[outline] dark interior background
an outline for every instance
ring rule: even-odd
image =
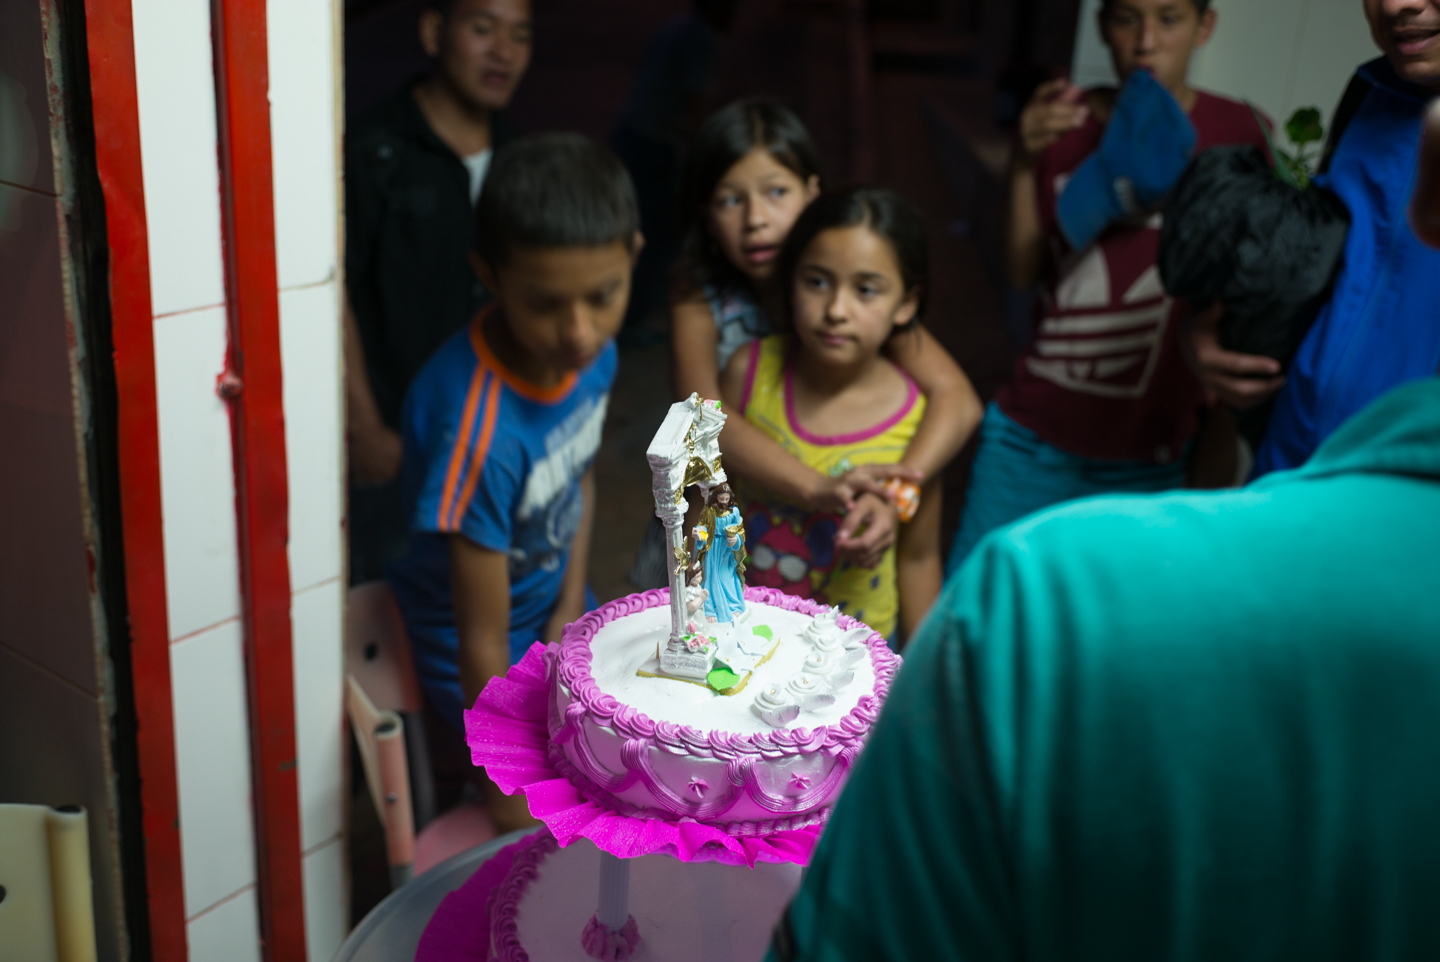
[[[722,44],[712,96],[714,107],[748,93],[777,96],[794,108],[813,131],[830,183],[865,182],[891,187],[908,196],[928,218],[934,282],[926,323],[966,371],[987,402],[1008,374],[1018,342],[1028,335],[1030,297],[1007,290],[1000,276],[998,219],[1002,179],[1014,117],[1036,83],[1069,69],[1080,0],[741,0],[738,22]],[[688,0],[534,0],[536,52],[508,116],[523,131],[571,129],[606,139],[630,88],[646,43],[657,26],[689,9]],[[589,565],[592,584],[601,601],[632,592],[627,574],[653,506],[644,451],[669,402],[669,353],[665,343],[624,347],[596,475],[603,503]],[[347,0],[345,34],[346,114],[353,116],[428,68],[415,27],[427,0]],[[370,806],[358,795],[352,823],[353,907],[357,921],[385,892],[383,842],[364,832]],[[974,443],[946,472],[944,545],[954,534]]]

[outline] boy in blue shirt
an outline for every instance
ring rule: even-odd
[[[536,639],[557,640],[563,627],[587,611],[586,563],[595,501],[591,465],[596,453],[617,362],[613,339],[625,316],[633,265],[641,244],[633,186],[626,171],[607,149],[580,135],[554,134],[516,140],[496,156],[477,205],[473,267],[495,300],[442,346],[416,377],[402,413],[405,501],[412,532],[410,552],[387,572],[407,626],[425,698],[446,720],[463,732],[462,714],[492,676],[503,675]]]

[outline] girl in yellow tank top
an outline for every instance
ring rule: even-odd
[[[791,278],[788,332],[751,343],[728,363],[721,382],[725,401],[808,466],[833,477],[862,464],[899,463],[923,416],[926,402],[913,381],[880,353],[890,336],[909,337],[923,305],[927,276],[924,226],[911,207],[892,192],[863,189],[823,196],[810,205],[792,230],[781,256],[780,276]],[[840,515],[809,511],[749,484],[737,477],[749,555],[747,581],[834,605],[890,638],[899,626],[908,637],[938,595],[941,580],[939,484],[933,481],[921,494],[917,516],[902,527],[897,542],[878,557],[864,557],[850,550]],[[873,510],[895,510],[872,494]]]

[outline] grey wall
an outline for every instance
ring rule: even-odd
[[[62,234],[62,206],[52,145],[48,81],[64,82],[53,68],[48,75],[39,0],[0,3],[0,802],[83,805],[88,808],[98,941],[102,960],[122,958],[121,914],[108,752],[108,707],[95,626],[86,504],[73,378],[74,319],[67,308],[67,244]]]

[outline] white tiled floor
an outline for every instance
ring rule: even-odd
[[[341,524],[343,514],[341,461],[343,450],[341,398],[341,349],[336,282],[280,293],[282,358],[290,506],[290,534],[289,555],[292,587],[297,590],[340,576],[343,547]]]
[[[256,881],[249,730],[241,625],[235,620],[171,645],[171,664],[186,914],[190,919]],[[191,953],[195,960],[211,958]]]
[[[310,962],[326,962],[334,957],[348,932],[348,888],[346,876],[345,849],[341,838],[337,837],[325,845],[305,855],[303,863],[305,902],[307,952]]]
[[[250,888],[188,923],[186,927],[190,962],[260,962],[262,956],[260,943],[257,904],[255,890]],[[311,956],[312,962],[325,962],[330,956],[319,957]]]
[[[293,644],[296,700],[296,731],[301,809],[302,851],[310,849],[341,832],[343,825],[343,757],[344,745],[342,687],[342,584],[338,579],[294,595],[292,606]]]
[[[153,312],[160,315],[222,303],[225,298],[221,246],[219,179],[216,132],[216,107],[209,4],[185,0],[132,0],[142,162],[145,179],[146,220],[149,239]]]
[[[334,276],[338,243],[335,103],[333,61],[333,10],[331,0],[270,0],[267,9],[277,263],[280,289],[318,283]]]
[[[240,611],[235,495],[230,423],[226,406],[215,392],[216,378],[223,370],[227,339],[225,309],[215,308],[156,319],[154,327],[168,610],[172,640],[237,616]]]

